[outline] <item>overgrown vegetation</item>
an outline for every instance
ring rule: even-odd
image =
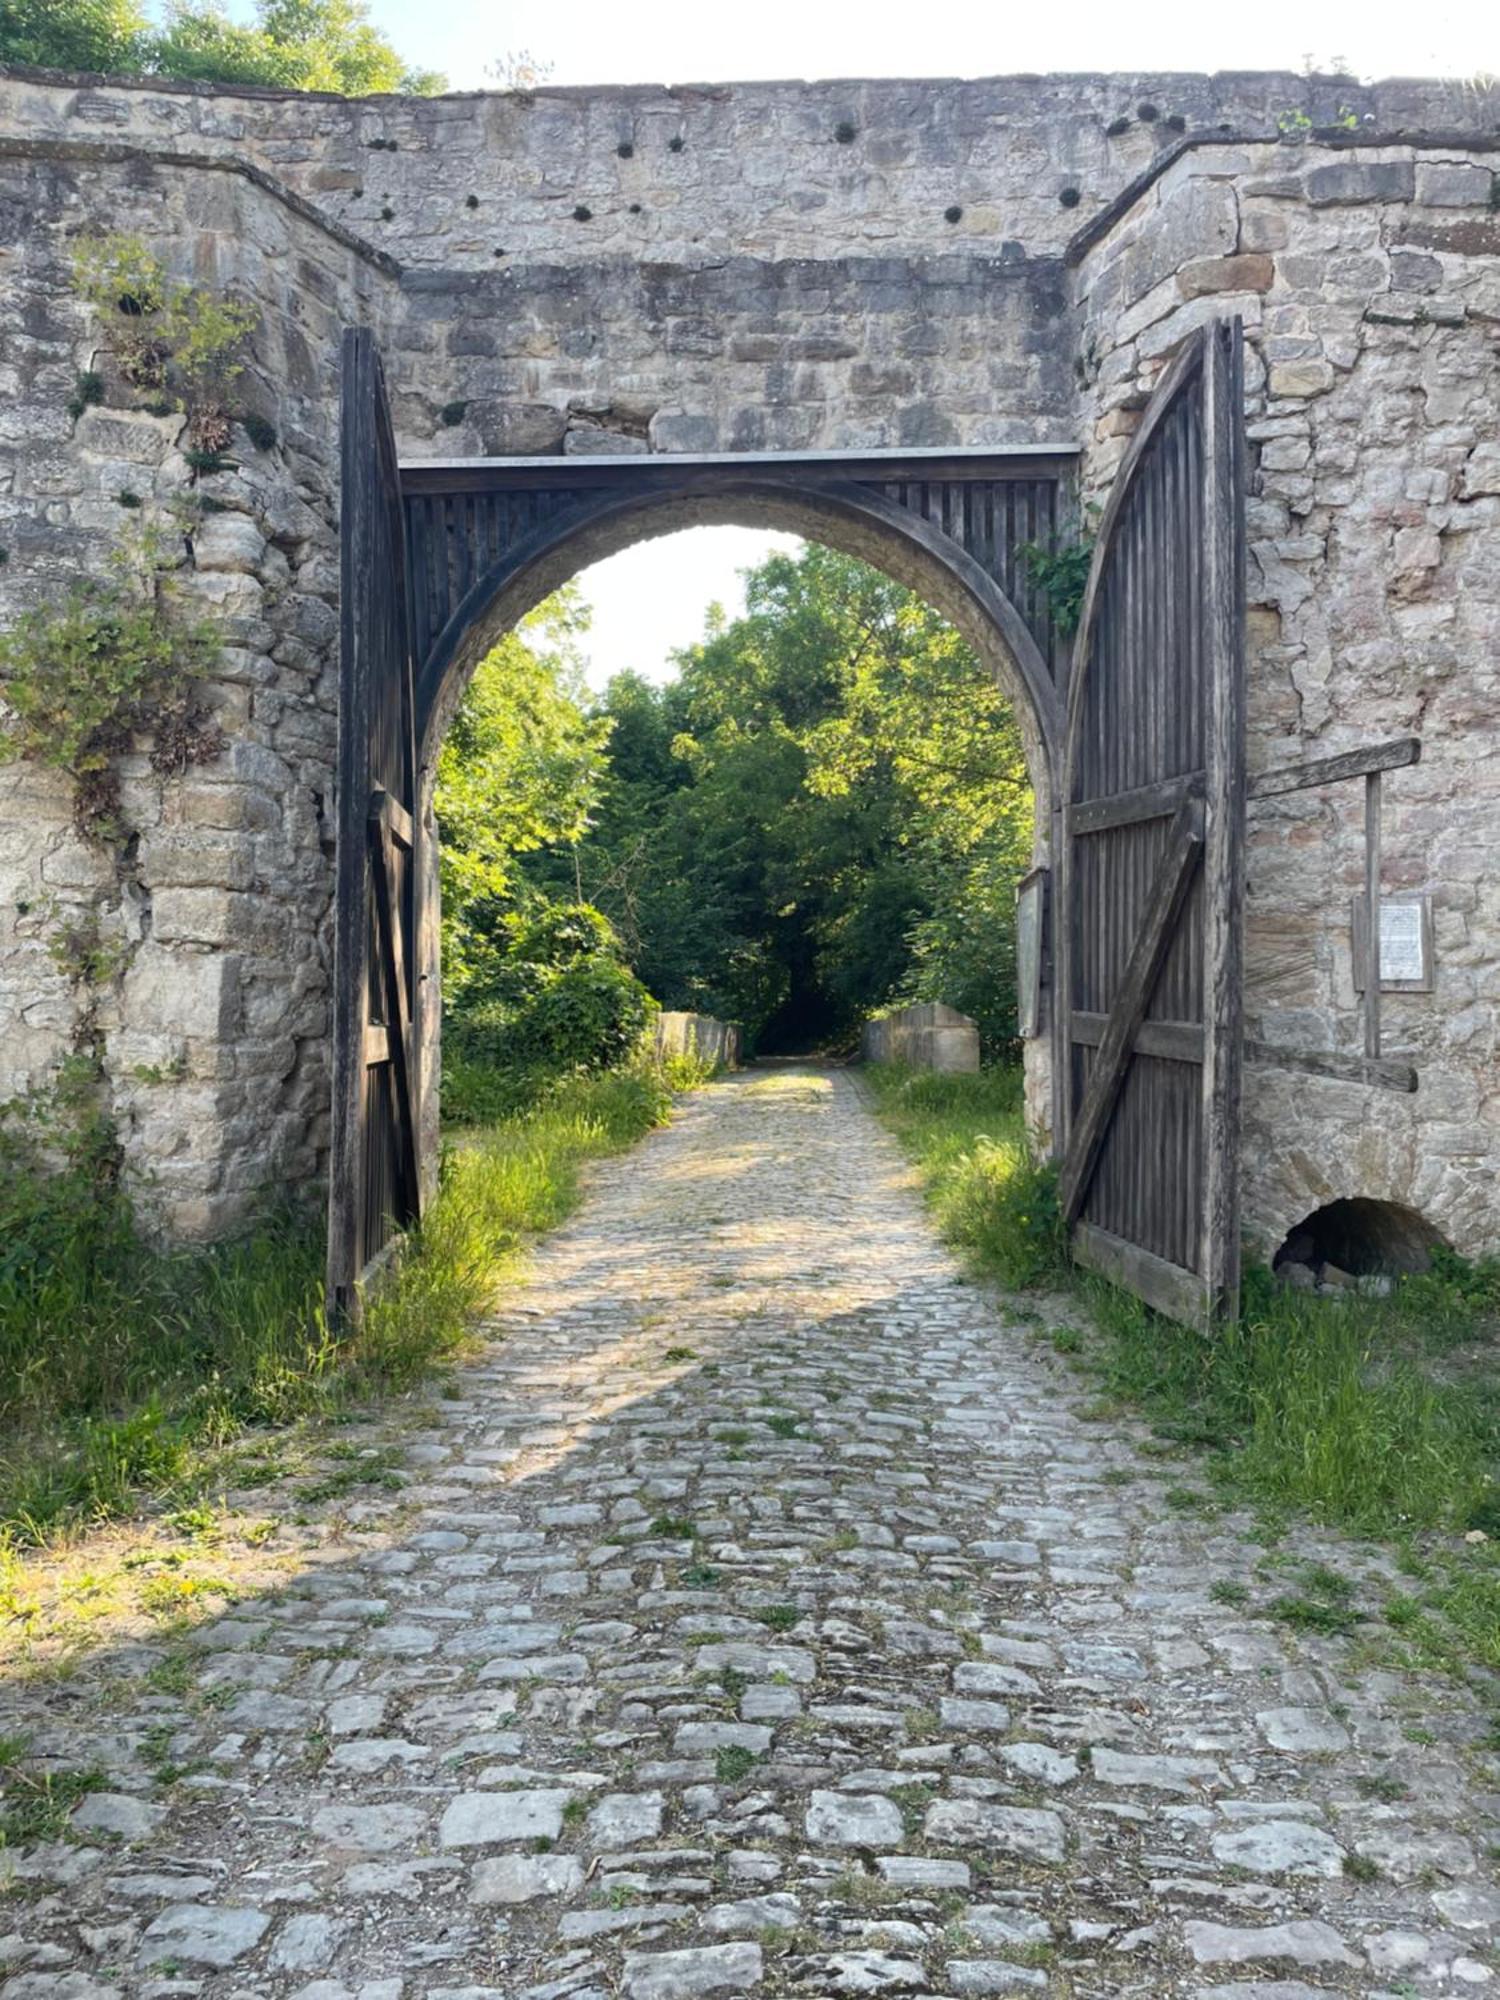
[[[577,867],[568,868],[597,803],[609,732],[608,720],[587,714],[575,641],[586,617],[572,589],[562,592],[480,663],[441,753],[436,803],[441,836],[444,990],[444,1111],[452,1123],[484,1122],[531,1102],[558,1076],[595,1074],[619,1066],[639,1046],[657,1005],[627,964],[610,920],[579,897]]]
[[[1489,1360],[1500,1319],[1500,1259],[1475,1265],[1439,1251],[1429,1272],[1399,1277],[1387,1299],[1333,1298],[1289,1290],[1262,1268],[1246,1273],[1239,1321],[1202,1335],[1162,1318],[1130,1295],[1072,1271],[1066,1261],[1052,1169],[1035,1164],[1024,1141],[1017,1076],[1004,1070],[948,1079],[887,1069],[868,1072],[883,1117],[918,1167],[940,1226],[983,1272],[1010,1286],[1068,1289],[1086,1306],[1053,1339],[1091,1372],[1115,1406],[1143,1411],[1166,1446],[1203,1453],[1208,1493],[1181,1488],[1183,1508],[1247,1502],[1272,1520],[1299,1515],[1381,1540],[1404,1542],[1421,1590],[1398,1602],[1391,1622],[1411,1658],[1436,1665],[1500,1664],[1500,1392]],[[1303,1589],[1265,1607],[1273,1615],[1345,1630],[1355,1616],[1338,1592]]]
[[[254,22],[237,21],[218,0],[170,0],[163,25],[155,23],[143,0],[0,0],[0,62],[76,71],[133,74],[361,95],[385,92],[432,94],[446,87],[438,73],[411,69],[368,19],[368,8],[358,0],[257,0]]]
[[[882,1117],[920,1169],[927,1196],[943,1234],[964,1248],[981,1271],[1008,1286],[1022,1288],[1063,1281],[1068,1266],[1053,1169],[1033,1163],[1025,1132],[1021,1071],[1013,1066],[992,1066],[973,1076],[909,1072],[897,1065],[873,1065],[860,1072],[874,1091]]]
[[[150,737],[152,769],[167,775],[218,752],[224,741],[206,704],[204,683],[219,659],[219,641],[212,623],[188,615],[176,599],[160,538],[143,531],[120,544],[109,579],[80,582],[59,603],[36,607],[0,635],[0,686],[8,712],[0,726],[0,751],[64,771],[74,783],[74,821],[86,836],[105,845],[117,844],[126,834],[120,799],[119,761],[139,737]]]
[[[555,1225],[575,1203],[583,1162],[624,1148],[667,1115],[671,1094],[662,1073],[639,1061],[608,1076],[556,1079],[528,1105],[445,1155],[440,1192],[391,1278],[375,1294],[358,1329],[330,1330],[323,1313],[321,1230],[292,1212],[269,1220],[245,1240],[202,1251],[163,1254],[143,1241],[129,1202],[99,1150],[60,1144],[68,1124],[13,1116],[0,1125],[0,1538],[35,1542],[62,1525],[128,1513],[144,1491],[189,1495],[214,1478],[215,1452],[250,1428],[339,1413],[371,1397],[408,1389],[459,1350],[529,1234]]]
[[[240,347],[258,321],[257,309],[207,287],[172,278],[161,259],[138,236],[118,235],[82,237],[72,252],[74,289],[98,315],[102,334],[126,385],[156,405],[165,397],[189,413],[190,459],[213,461],[230,441],[231,427],[226,405],[230,387],[243,371]],[[97,393],[75,399],[80,403],[102,401],[104,384],[96,375]]]
[[[1094,545],[1092,536],[1085,536],[1056,546],[1033,543],[1022,544],[1018,551],[1027,573],[1046,599],[1053,624],[1060,635],[1068,637],[1075,633],[1080,623]]]

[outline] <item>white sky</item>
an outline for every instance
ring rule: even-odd
[[[740,571],[763,560],[772,549],[795,551],[802,545],[794,536],[734,527],[698,528],[639,544],[580,573],[578,580],[594,615],[590,631],[581,640],[591,686],[600,690],[614,673],[631,669],[656,682],[672,677],[671,652],[703,637],[704,614],[711,603],[720,603],[731,619],[745,608]]]
[[[831,6],[827,0],[758,0],[747,6],[719,0],[572,0],[572,4],[483,0],[373,0],[372,16],[411,61],[444,71],[456,88],[483,87],[488,63],[524,50],[551,67],[550,80],[560,85],[876,76],[971,76],[1034,71],[1300,69],[1308,56],[1325,65],[1340,56],[1362,78],[1418,73],[1470,77],[1500,69],[1500,10],[1489,0],[1259,0],[1257,4],[1205,6],[1198,0],[1156,0],[1132,7],[1119,0],[1072,0],[1065,7],[973,3],[924,8],[910,0],[872,0]]]
[[[832,77],[967,76],[1046,71],[1348,68],[1365,80],[1404,74],[1474,78],[1500,71],[1500,5],[1494,0],[1263,0],[1252,6],[1166,0],[1131,7],[1120,0],[1074,0],[1060,7],[967,1],[934,9],[899,0],[832,5],[826,0],[759,0],[744,6],[718,0],[558,1],[371,0],[371,16],[412,63],[444,71],[455,89],[494,87],[488,71],[500,58],[528,53],[559,86]],[[737,571],[790,538],[715,528],[642,545],[586,572],[580,581],[596,612],[587,647],[594,686],[626,666],[655,679],[667,678],[669,651],[701,638],[706,605],[717,599],[732,617],[743,606]],[[249,14],[251,0],[233,0],[233,12]]]

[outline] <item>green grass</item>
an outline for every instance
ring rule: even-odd
[[[1030,1160],[1025,1131],[1020,1071],[1013,1068],[989,1068],[974,1076],[910,1073],[894,1065],[873,1065],[862,1072],[874,1092],[880,1115],[917,1166],[940,1228],[949,1239],[963,1247],[980,1270],[1007,1285],[1024,1287],[1063,1279],[1067,1266],[1053,1170]]]
[[[1267,1517],[1301,1516],[1385,1540],[1424,1536],[1430,1571],[1400,1629],[1415,1660],[1460,1670],[1464,1661],[1500,1665],[1500,1558],[1493,1543],[1458,1540],[1469,1529],[1500,1539],[1500,1391],[1493,1366],[1454,1366],[1460,1349],[1492,1347],[1500,1317],[1500,1262],[1473,1265],[1441,1252],[1429,1272],[1400,1279],[1389,1299],[1331,1298],[1289,1291],[1260,1268],[1247,1272],[1238,1321],[1203,1335],[1169,1322],[1126,1293],[1069,1269],[1050,1171],[1032,1164],[1023,1139],[1019,1079],[1013,1071],[944,1078],[875,1067],[867,1072],[881,1116],[918,1167],[941,1230],[981,1272],[1010,1286],[1068,1286],[1090,1306],[1093,1328],[1075,1348],[1111,1403],[1146,1413],[1163,1448],[1197,1451],[1213,1495],[1183,1483],[1168,1490],[1166,1504],[1187,1514],[1227,1502],[1252,1505]],[[1348,1630],[1356,1614],[1330,1592],[1301,1590],[1278,1601],[1273,1614],[1317,1631]]]
[[[13,1756],[0,1761],[0,1848],[16,1848],[61,1838],[67,1829],[70,1814],[87,1794],[109,1787],[108,1774],[98,1767],[67,1771],[34,1771]]]
[[[717,1782],[727,1785],[737,1785],[747,1777],[758,1761],[756,1753],[740,1745],[724,1745],[717,1750],[715,1758],[715,1774]]]
[[[330,1330],[323,1313],[321,1224],[290,1214],[274,1217],[241,1242],[193,1253],[161,1254],[144,1243],[121,1193],[77,1171],[46,1175],[10,1159],[0,1179],[0,1539],[33,1544],[67,1525],[130,1514],[145,1493],[193,1494],[229,1442],[255,1428],[329,1416],[409,1388],[453,1358],[529,1236],[558,1224],[577,1203],[582,1165],[628,1146],[667,1115],[671,1093],[657,1070],[640,1068],[557,1082],[521,1111],[446,1151],[438,1195],[355,1329]],[[345,1486],[368,1482],[367,1466],[344,1477]],[[323,1497],[336,1498],[341,1474],[332,1474]]]

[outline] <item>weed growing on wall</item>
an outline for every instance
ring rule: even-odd
[[[63,771],[74,781],[74,821],[87,839],[114,846],[127,835],[120,798],[119,760],[141,738],[150,737],[152,769],[170,775],[221,750],[224,741],[205,703],[204,683],[219,658],[219,641],[211,623],[188,616],[175,602],[160,540],[148,531],[134,536],[117,551],[109,579],[80,582],[59,604],[36,607],[0,637],[0,691],[8,712],[0,722],[0,751]]]
[[[226,405],[230,388],[245,366],[239,350],[259,319],[256,308],[171,277],[161,259],[137,236],[115,235],[80,239],[73,251],[74,289],[99,317],[102,334],[126,383],[152,398],[167,393],[175,404],[188,412],[193,443],[200,452],[215,453],[229,444],[230,428]]]
[[[1090,568],[1094,543],[1090,535],[1065,544],[1049,547],[1034,542],[1021,545],[1018,550],[1028,575],[1046,599],[1052,621],[1060,635],[1067,637],[1076,632],[1080,621]]]

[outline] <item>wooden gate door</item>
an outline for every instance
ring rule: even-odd
[[[1197,1324],[1236,1309],[1239,1277],[1238,1179],[1244,785],[1243,550],[1243,404],[1240,324],[1215,322],[1192,337],[1154,393],[1116,480],[1100,527],[1075,652],[1066,748],[1061,991],[1070,1002],[1060,1035],[1068,1121],[1059,1193],[1075,1256],[1178,1320]]]
[[[418,877],[414,681],[399,470],[378,354],[367,329],[346,329],[343,339],[341,401],[341,636],[334,962],[333,1074],[327,1305],[333,1316],[358,1316],[361,1283],[399,1232],[420,1217],[420,1191],[415,988]]]

